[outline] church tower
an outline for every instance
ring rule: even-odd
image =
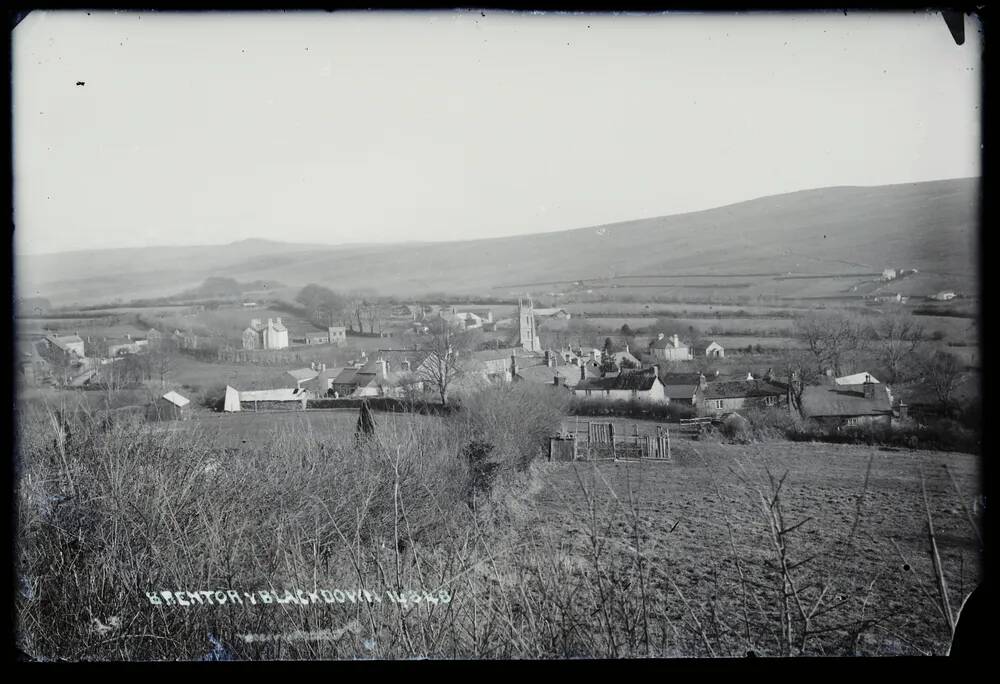
[[[532,300],[529,295],[526,307],[524,300],[519,298],[518,309],[518,343],[524,350],[535,352],[542,352],[541,344],[537,334]]]

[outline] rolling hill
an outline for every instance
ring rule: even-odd
[[[16,258],[18,297],[42,296],[58,305],[171,295],[197,286],[207,277],[278,281],[296,287],[313,281],[340,290],[370,288],[382,294],[411,295],[430,292],[503,296],[516,292],[540,292],[563,288],[563,284],[608,278],[637,287],[689,288],[751,294],[842,293],[846,279],[774,279],[780,275],[833,275],[878,273],[887,267],[920,269],[919,288],[973,290],[976,282],[980,185],[977,178],[870,187],[833,187],[777,195],[698,212],[547,233],[451,242],[413,242],[402,244],[311,245],[252,240],[218,246],[154,247],[23,256]]]

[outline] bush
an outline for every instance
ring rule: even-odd
[[[752,433],[750,421],[738,414],[734,413],[725,417],[721,422],[720,431],[724,437],[733,442],[740,443],[750,443]]]

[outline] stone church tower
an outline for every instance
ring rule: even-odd
[[[537,333],[532,301],[529,295],[526,307],[524,300],[519,298],[518,309],[518,343],[524,350],[536,352],[541,352],[542,348],[541,343],[538,337]]]

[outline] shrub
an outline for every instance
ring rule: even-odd
[[[751,425],[749,421],[739,414],[733,413],[725,417],[721,422],[720,431],[723,436],[732,442],[741,443],[748,443],[751,439]]]

